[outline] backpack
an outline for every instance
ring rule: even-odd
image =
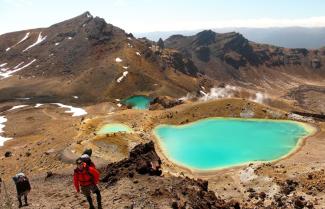
[[[26,176],[18,176],[17,179],[17,184],[25,184],[23,183],[28,182],[28,180]]]
[[[16,185],[17,193],[20,194],[27,191],[31,190],[31,188],[28,178],[25,176],[17,176],[15,181]]]

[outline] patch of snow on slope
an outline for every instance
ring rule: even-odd
[[[16,105],[18,106],[13,106],[12,108],[7,111],[9,111],[22,108],[27,106],[29,105]]]
[[[208,94],[203,91],[201,89],[199,92],[204,96],[206,97],[207,95]]]
[[[58,42],[54,44],[56,45],[54,46],[57,46],[61,43]]]
[[[0,134],[4,132],[5,124],[7,122],[7,118],[4,116],[0,116]],[[13,139],[11,138],[4,137],[0,135],[0,146],[3,146],[4,142],[8,140]]]
[[[78,99],[80,97],[76,96],[73,96],[74,99]]]
[[[44,41],[47,37],[48,36],[42,37],[42,32],[40,32],[38,36],[38,40],[37,38],[36,42],[29,46],[25,49],[22,51],[24,52],[37,45]]]
[[[124,73],[123,71],[123,75],[117,79],[118,84],[119,83],[127,76],[128,72],[129,71],[125,71]]]
[[[124,67],[122,68],[127,70],[129,67],[130,66],[122,66]]]
[[[0,63],[0,68],[3,67],[7,65],[7,63],[2,63],[1,65]]]
[[[62,108],[66,108],[71,109],[64,112],[68,113],[72,113],[72,116],[75,117],[85,115],[88,113],[83,109],[82,108],[78,108],[71,106],[65,105],[60,103],[51,103],[54,104]]]
[[[122,104],[118,103],[117,105],[118,107],[122,107]]]
[[[71,38],[73,37],[68,37],[69,40],[73,39]]]
[[[224,98],[228,98],[234,96],[235,90],[236,92],[236,87],[228,85],[226,85],[225,88],[215,87],[216,88],[211,88],[209,93],[208,93],[199,99],[205,101],[210,100]]]
[[[29,66],[34,62],[37,60],[35,59],[33,60],[27,64],[19,68],[12,70],[7,71],[3,73],[0,72],[0,76],[4,78],[1,79],[7,78],[11,76],[12,76],[12,74],[17,72]]]
[[[6,50],[6,52],[10,50],[11,48],[9,46]]]
[[[13,46],[15,46],[25,41],[29,36],[30,32],[27,32],[25,36],[17,43]]]
[[[16,69],[20,67],[24,62],[22,62],[20,63],[13,68],[14,69]]]
[[[121,58],[118,57],[114,60],[118,63],[119,63],[123,61]]]
[[[140,52],[136,52],[136,55],[141,56]]]
[[[37,108],[43,105],[44,104],[38,103],[33,107]]]

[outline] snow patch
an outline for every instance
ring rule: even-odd
[[[80,116],[88,114],[87,113],[84,109],[71,106],[66,105],[59,103],[51,103],[54,104],[62,108],[66,108],[70,109],[64,112],[69,113],[73,113],[72,116],[75,117]]]
[[[43,105],[44,104],[38,103],[33,107],[37,108]]]
[[[116,99],[114,100],[119,102],[120,100],[121,99]]]
[[[6,52],[10,50],[11,48],[9,46],[6,50]]]
[[[0,134],[3,133],[4,133],[5,123],[7,122],[7,118],[4,116],[0,116]],[[0,146],[3,146],[4,142],[8,140],[9,140],[13,139],[11,138],[4,137],[0,135]]]
[[[117,79],[118,84],[119,83],[127,76],[128,72],[129,71],[125,71],[124,73],[123,71],[123,75]]]
[[[128,42],[128,47],[131,48],[133,48],[133,46],[129,43]]]
[[[121,58],[118,57],[114,60],[118,63],[119,63],[123,61]]]
[[[78,99],[80,97],[76,96],[73,96],[74,99]]]
[[[16,98],[19,100],[30,100],[32,98],[24,97],[22,98]]]
[[[130,37],[126,38],[129,40],[132,40],[132,38]]]
[[[205,101],[216,99],[224,98],[228,98],[234,96],[234,94],[237,89],[236,87],[228,85],[226,85],[225,88],[215,87],[216,88],[211,88],[209,93],[203,94],[205,92],[201,91],[200,91],[203,95],[204,96],[200,98],[200,100]]]
[[[136,55],[141,56],[140,52],[136,52]]]
[[[48,36],[42,37],[42,32],[40,32],[38,36],[38,40],[37,38],[36,42],[29,46],[25,49],[22,51],[24,52],[37,45],[44,41],[47,37]]]
[[[122,66],[124,67],[122,68],[127,70],[129,67],[130,66]]]
[[[26,34],[19,42],[14,45],[15,46],[16,46],[21,43],[25,41],[29,36],[30,32],[27,32]]]
[[[7,63],[2,63],[1,65],[0,63],[0,68],[3,67],[7,65]]]
[[[199,91],[203,96],[207,96],[207,92],[206,94],[205,92],[201,90]]]
[[[10,109],[7,111],[12,111],[13,110],[22,108],[27,106],[29,105],[16,105],[18,106],[14,106]]]
[[[12,76],[12,74],[17,72],[29,66],[34,62],[37,60],[35,59],[33,60],[27,64],[19,68],[12,70],[7,69],[6,71],[2,73],[0,71],[0,76],[4,78],[1,79],[7,78],[11,76]],[[2,71],[4,70],[2,69],[1,69]],[[8,70],[10,71],[7,71]]]
[[[122,104],[118,103],[117,105],[118,107],[122,107]]]
[[[69,40],[73,39],[71,38],[73,37],[68,37]]]
[[[24,62],[22,62],[20,63],[13,68],[14,69],[16,69],[20,67]]]
[[[57,46],[61,43],[58,42],[54,44],[56,45],[54,46]]]

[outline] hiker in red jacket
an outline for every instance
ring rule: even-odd
[[[89,203],[89,209],[95,209],[92,199],[91,195],[91,191],[97,195],[97,199],[98,209],[102,209],[101,198],[100,190],[97,186],[99,179],[100,175],[98,171],[93,167],[88,166],[88,165],[79,158],[78,158],[76,162],[77,163],[77,167],[74,171],[74,179],[73,177],[75,187],[77,192],[79,193],[81,188],[81,192],[86,196],[87,200]]]

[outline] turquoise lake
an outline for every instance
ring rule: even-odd
[[[169,159],[177,164],[193,169],[202,170],[210,170],[234,166],[255,161],[270,161],[278,159],[288,154],[294,150],[301,139],[309,135],[312,131],[306,128],[307,127],[298,123],[290,121],[280,121],[249,119],[209,118],[185,125],[176,126],[172,125],[160,125],[155,128],[154,132],[164,153]]]
[[[132,133],[133,131],[129,126],[122,124],[117,123],[113,123],[111,124],[107,124],[101,127],[99,131],[97,131],[97,134],[102,135],[104,135],[110,133],[124,132],[128,133]]]
[[[139,109],[143,110],[145,109],[149,109],[149,106],[152,99],[148,97],[144,96],[133,96],[123,100],[122,103],[126,105],[131,105],[132,107],[132,109]]]

